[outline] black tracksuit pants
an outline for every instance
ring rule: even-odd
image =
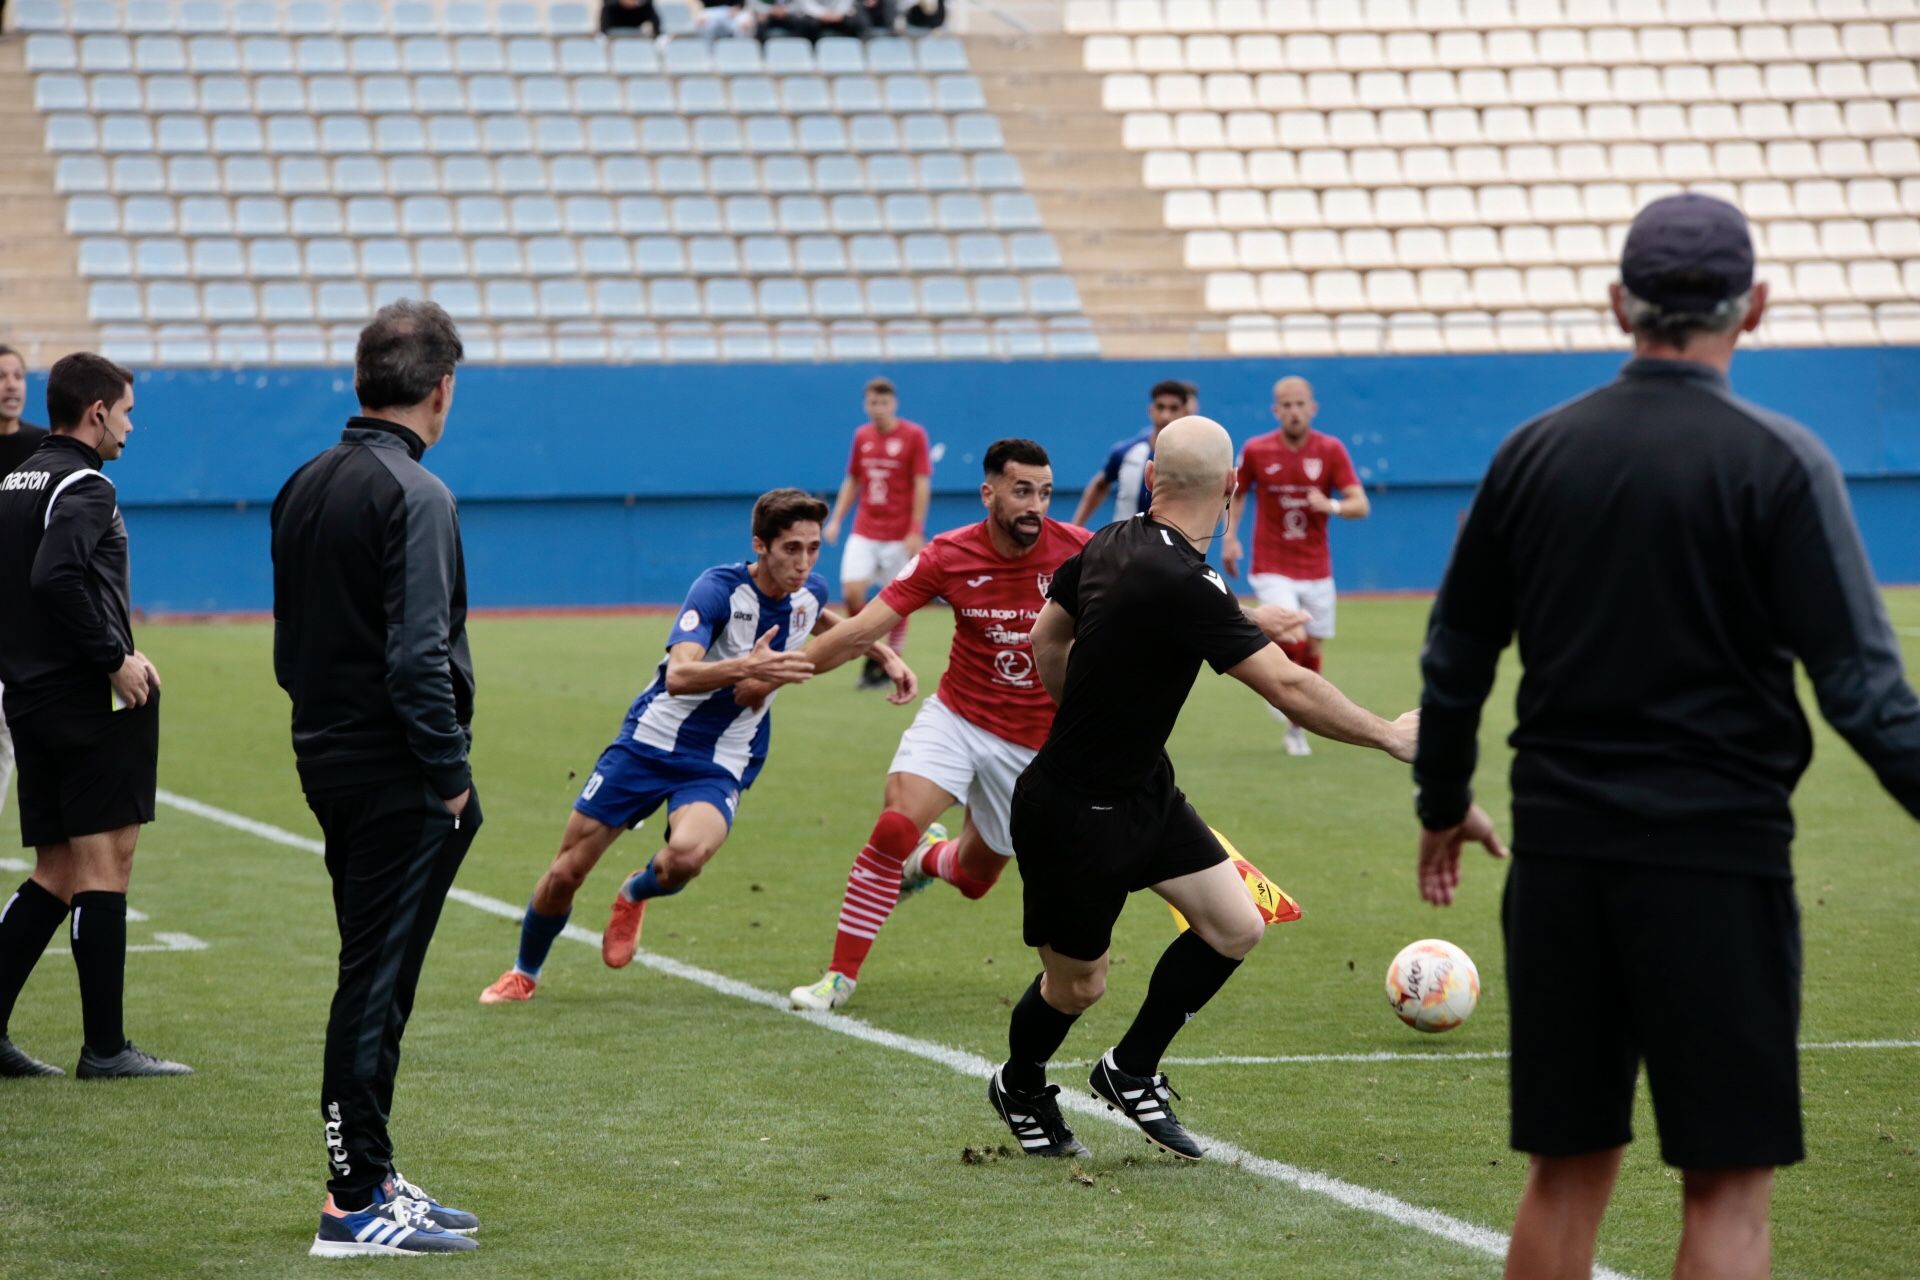
[[[391,1170],[392,1150],[387,1128],[404,1031],[425,957],[449,888],[483,818],[476,791],[457,820],[423,780],[409,778],[362,790],[308,796],[308,802],[322,827],[340,943],[338,979],[326,1033],[321,1107],[329,1164],[329,1188],[340,1204],[360,1208]]]

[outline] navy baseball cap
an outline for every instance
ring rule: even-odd
[[[1753,284],[1755,258],[1747,222],[1741,211],[1728,202],[1699,193],[1688,192],[1657,199],[1643,208],[1633,221],[1623,247],[1620,265],[1621,281],[1629,292],[1670,312],[1710,313],[1722,303],[1747,292]]]

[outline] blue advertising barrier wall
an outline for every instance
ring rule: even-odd
[[[1241,439],[1271,429],[1270,383],[1287,372],[1311,378],[1322,410],[1318,426],[1344,440],[1375,499],[1372,519],[1334,528],[1335,573],[1347,590],[1431,588],[1438,580],[1460,515],[1494,447],[1517,423],[1608,378],[1622,357],[1600,354],[1371,359],[482,368],[461,372],[449,432],[427,461],[460,498],[473,602],[479,606],[672,604],[702,567],[750,554],[747,521],[754,495],[790,483],[830,494],[839,482],[865,378],[884,371],[900,385],[903,414],[925,424],[938,452],[932,530],[978,518],[979,454],[1001,435],[1032,435],[1052,452],[1058,489],[1053,515],[1066,518],[1112,442],[1144,427],[1148,387],[1163,376],[1198,382],[1202,408]],[[200,370],[141,372],[130,449],[111,469],[134,542],[136,603],[151,611],[259,610],[271,604],[266,509],[290,470],[329,444],[356,405],[344,370]],[[1812,426],[1840,458],[1877,571],[1884,581],[1920,582],[1920,348],[1744,352],[1735,364],[1735,390]],[[43,402],[43,383],[29,386],[30,419]]]

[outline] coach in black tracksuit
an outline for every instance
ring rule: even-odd
[[[1508,1275],[1583,1276],[1630,1126],[1635,1077],[1645,1058],[1664,1160],[1685,1170],[1686,1217],[1678,1273],[1765,1276],[1772,1167],[1803,1158],[1796,1044],[1802,957],[1790,866],[1791,792],[1811,757],[1811,737],[1795,691],[1793,659],[1804,663],[1824,714],[1910,812],[1920,817],[1920,714],[1830,454],[1806,428],[1733,396],[1725,376],[1738,335],[1758,325],[1765,306],[1744,218],[1730,204],[1692,193],[1649,204],[1627,237],[1613,306],[1636,351],[1614,381],[1521,427],[1498,449],[1459,538],[1429,626],[1418,760],[1422,893],[1434,903],[1452,900],[1460,838],[1484,831],[1486,815],[1468,811],[1477,726],[1500,651],[1517,630],[1523,664],[1512,776],[1515,861],[1504,904],[1511,1011],[1512,1144],[1535,1158],[1515,1228]]]
[[[284,486],[272,509],[276,677],[293,701],[292,738],[303,791],[323,830],[340,938],[339,975],[327,1031],[322,1099],[333,1207],[352,1213],[374,1201],[393,1170],[387,1127],[401,1042],[425,955],[447,893],[481,819],[468,764],[474,681],[465,630],[466,596],[463,556],[453,496],[419,461],[443,433],[462,347],[451,320],[434,304],[405,301],[383,308],[359,338],[354,379],[363,414],[349,421],[339,443],[301,467]]]
[[[122,454],[132,430],[133,382],[130,372],[94,353],[75,353],[58,361],[48,373],[47,402],[53,433],[0,481],[0,679],[18,761],[21,843],[36,850],[35,871],[0,908],[0,1076],[58,1075],[59,1070],[19,1050],[6,1036],[6,1025],[19,991],[61,922],[71,914],[70,940],[80,984],[85,1040],[76,1073],[83,1078],[184,1075],[191,1069],[147,1055],[127,1042],[122,1026],[127,893],[140,827],[155,817],[159,677],[132,641],[128,543],[113,484],[100,468]]]

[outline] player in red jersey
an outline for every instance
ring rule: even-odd
[[[1305,610],[1309,617],[1304,642],[1282,648],[1291,660],[1317,673],[1321,670],[1323,642],[1334,635],[1336,594],[1327,536],[1329,517],[1362,520],[1370,514],[1370,503],[1345,447],[1337,439],[1311,429],[1318,410],[1309,382],[1292,375],[1281,379],[1273,387],[1273,412],[1280,429],[1246,441],[1238,467],[1238,494],[1223,546],[1223,563],[1230,576],[1238,575],[1243,552],[1236,535],[1243,513],[1257,508],[1250,582],[1262,604]],[[1285,749],[1293,756],[1311,754],[1304,728],[1288,724]],[[1286,724],[1284,716],[1274,709],[1274,717]]]
[[[871,584],[888,582],[922,546],[931,489],[931,461],[926,431],[918,424],[898,417],[898,395],[891,380],[874,377],[865,387],[865,408],[870,420],[856,429],[844,478],[822,535],[829,544],[839,544],[842,521],[856,499],[860,507],[842,558],[841,583],[848,617],[863,609]],[[871,658],[861,671],[860,688],[882,687],[891,683]],[[908,625],[903,617],[887,639],[896,652],[903,645]]]

